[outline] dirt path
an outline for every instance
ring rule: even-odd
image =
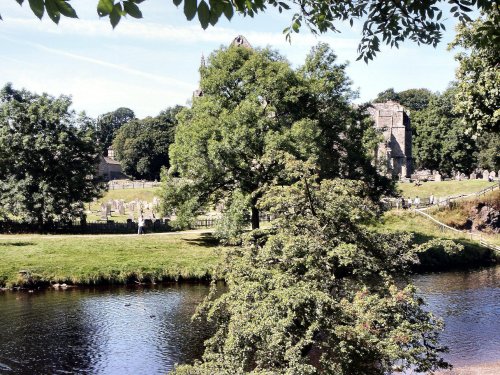
[[[101,238],[124,237],[136,237],[139,235],[135,234],[83,234],[75,235],[69,234],[53,235],[49,234],[45,235],[39,234],[31,234],[9,235],[0,235],[0,240],[13,240],[17,239],[38,238],[42,237],[45,239],[56,239],[65,237],[82,238]],[[146,233],[145,236],[170,236],[175,235],[198,234],[211,233],[214,231],[210,229],[198,229],[194,230],[172,232],[152,233]]]

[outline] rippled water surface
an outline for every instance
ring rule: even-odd
[[[78,373],[101,374],[164,374],[176,363],[183,363],[201,355],[203,340],[208,336],[205,328],[191,323],[190,318],[196,306],[208,292],[207,285],[187,285],[152,288],[128,288],[54,291],[50,290],[32,293],[18,292],[0,292],[0,373],[47,374],[71,374]]]
[[[0,374],[165,374],[177,363],[189,362],[201,355],[204,339],[210,334],[205,327],[191,323],[190,318],[196,306],[208,292],[208,285],[183,284],[170,286],[100,289],[69,289],[64,291],[0,292]],[[500,266],[480,271],[422,275],[414,277],[414,281],[429,302],[428,308],[444,318],[447,327],[441,339],[451,348],[446,358],[456,365],[500,361]]]
[[[437,274],[421,275],[415,277],[414,282],[428,303],[427,308],[443,318],[446,325],[445,330],[441,336],[441,341],[449,347],[450,352],[444,357],[456,366],[496,362],[500,361],[500,265],[492,268],[469,272],[453,272]]]

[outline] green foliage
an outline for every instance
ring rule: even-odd
[[[161,201],[161,212],[163,216],[168,216],[175,213],[176,219],[170,224],[177,229],[183,229],[192,227],[196,219],[197,215],[202,213],[201,208],[203,205],[200,200],[203,187],[195,184],[191,180],[184,178],[175,178],[168,174],[167,169],[162,169],[161,174],[161,179],[162,183],[160,191]]]
[[[112,144],[115,134],[121,126],[134,119],[135,119],[135,114],[130,108],[121,107],[116,110],[102,115],[98,117],[96,124],[96,129],[98,140],[100,144],[100,147],[103,153],[107,154],[107,150]]]
[[[454,111],[453,106],[457,88],[452,86],[442,94],[433,96],[425,109],[413,113],[412,120],[412,126],[414,130],[413,154],[416,167],[424,169],[438,170],[442,173],[450,174],[454,171],[469,173],[476,167],[476,159],[475,155],[477,148],[476,143],[471,137],[466,135],[465,128]]]
[[[369,192],[374,199],[383,194],[389,194],[392,188],[391,181],[377,173],[372,163],[373,148],[369,147],[379,140],[379,134],[373,131],[373,123],[366,110],[365,106],[360,106],[354,109],[350,101],[358,95],[351,88],[351,82],[345,72],[348,64],[336,64],[337,57],[327,44],[321,43],[312,49],[304,64],[298,71],[300,77],[305,86],[306,97],[301,100],[301,106],[309,121],[307,125],[303,122],[293,125],[295,143],[299,149],[299,153],[295,155],[304,160],[315,156],[320,168],[320,178],[333,178],[337,177],[362,180],[369,186]]]
[[[70,98],[63,96],[55,98],[45,94],[40,96],[24,90],[16,90],[8,83],[0,92],[0,204],[5,214],[43,226],[45,223],[57,220],[64,221],[81,217],[83,213],[83,202],[89,202],[101,192],[95,177],[98,160],[98,154],[93,137],[92,131],[77,128],[74,113],[69,110],[71,103]]]
[[[220,200],[232,201],[231,194],[236,191],[248,197],[254,229],[259,226],[257,201],[270,186],[288,183],[281,173],[286,153],[301,159],[315,158],[321,164],[321,178],[332,177],[360,178],[367,182],[371,194],[378,196],[390,188],[387,180],[377,174],[363,146],[366,129],[370,127],[363,114],[363,109],[353,109],[349,102],[353,95],[345,70],[345,64],[337,64],[335,54],[323,43],[312,50],[303,67],[294,71],[281,55],[271,50],[254,50],[235,46],[217,51],[210,56],[207,66],[201,69],[201,88],[204,95],[194,100],[192,108],[183,110],[178,117],[179,122],[174,143],[170,148],[171,170],[164,177],[164,209],[175,209],[185,213],[192,209],[192,216],[205,205],[216,203]],[[179,177],[184,181],[175,182]]]
[[[478,152],[477,157],[477,163],[478,167],[491,171],[500,171],[500,133],[485,133],[484,136],[478,138],[477,141]]]
[[[160,171],[162,167],[170,167],[169,161],[168,148],[174,139],[175,127],[177,122],[175,116],[183,108],[177,105],[177,107],[168,109],[155,118],[148,117],[142,120],[136,119],[131,120],[117,130],[113,142],[113,148],[117,159],[121,163],[124,173],[130,176],[141,179],[156,180],[160,179]]]
[[[203,0],[184,0],[183,11],[187,19],[191,20],[198,16],[198,20],[203,29],[216,24],[222,15],[231,20],[235,11],[244,16],[254,16],[270,7],[276,8],[280,12],[287,11],[294,12],[290,24],[283,30],[289,41],[293,33],[297,33],[304,25],[315,34],[331,31],[338,32],[338,25],[342,22],[349,22],[352,28],[355,22],[362,22],[362,37],[358,48],[359,58],[366,62],[374,58],[382,43],[395,47],[407,39],[420,43],[436,46],[442,40],[442,32],[445,28],[443,20],[450,16],[458,19],[462,22],[470,21],[469,14],[475,9],[490,11],[495,7],[496,2],[488,0],[437,0],[392,2],[368,0],[301,0],[297,2],[289,0],[211,0],[207,2]],[[98,0],[97,11],[100,17],[108,17],[114,29],[123,16],[129,15],[135,18],[143,18],[139,6],[144,0]],[[57,24],[61,14],[68,17],[76,17],[76,13],[69,4],[69,0],[28,0],[33,11],[37,17],[42,18],[44,11],[44,5],[49,17]],[[449,11],[443,11],[443,3],[451,4]],[[183,0],[172,0],[176,6],[182,5]],[[19,4],[23,5],[24,0],[16,0]],[[494,30],[495,23],[490,29]]]
[[[320,184],[310,165],[290,160],[286,172],[299,180],[290,186],[274,187],[267,192],[261,202],[262,207],[278,216],[273,232],[267,235],[255,230],[249,234],[244,247],[229,250],[219,267],[217,276],[227,281],[228,291],[217,297],[215,282],[209,296],[198,310],[197,316],[215,323],[217,328],[213,337],[207,341],[203,359],[190,366],[178,366],[174,374],[383,374],[411,369],[424,373],[449,366],[438,357],[443,350],[437,342],[437,332],[443,325],[422,307],[423,301],[417,297],[413,286],[397,287],[393,277],[402,277],[416,258],[417,249],[411,249],[409,235],[373,233],[363,225],[376,216],[376,207],[365,193],[364,183],[350,180],[323,180]]]
[[[243,194],[237,191],[231,195],[231,200],[226,201],[222,217],[217,223],[215,235],[218,239],[225,243],[240,243],[240,236],[249,220],[249,214],[248,209],[249,205],[248,198]]]
[[[403,91],[399,92],[395,92],[393,88],[390,88],[378,94],[377,98],[373,101],[376,103],[380,103],[388,101],[395,101],[399,103],[409,110],[413,113],[413,111],[419,111],[426,108],[431,100],[435,95],[429,90],[424,88],[418,89],[410,89]]]
[[[455,109],[462,117],[462,121],[469,134],[476,136],[486,133],[498,134],[500,130],[500,34],[498,26],[500,22],[500,11],[498,3],[479,19],[472,23],[458,27],[457,35],[450,47],[459,47],[465,49],[465,52],[460,53],[455,57],[459,63],[459,67],[456,73],[457,87],[455,102]]]

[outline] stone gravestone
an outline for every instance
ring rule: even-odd
[[[101,215],[100,219],[103,220],[107,220],[107,205],[103,204],[101,204]]]
[[[483,180],[488,180],[489,174],[488,170],[485,170],[482,172]]]
[[[437,182],[441,182],[442,180],[442,176],[438,173],[437,172],[434,176],[434,180]]]
[[[470,176],[470,180],[475,180],[477,177],[476,173],[471,173]]]
[[[124,203],[123,201],[119,201],[118,205],[118,209],[119,215],[123,215],[125,214],[125,210]]]
[[[491,171],[489,175],[492,179],[495,179],[496,175],[497,174],[493,171]]]
[[[111,207],[112,207],[110,203],[107,203],[106,206],[106,214],[107,216],[111,216]]]

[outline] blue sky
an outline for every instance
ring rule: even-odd
[[[185,105],[198,85],[198,70],[202,53],[206,56],[222,45],[227,45],[239,34],[244,35],[254,47],[270,46],[278,50],[296,67],[302,63],[310,48],[320,41],[329,43],[338,56],[340,62],[349,61],[348,74],[360,93],[359,102],[371,100],[379,92],[391,87],[400,90],[425,87],[433,91],[443,91],[454,77],[454,72],[457,65],[453,57],[456,52],[448,52],[445,47],[453,38],[453,19],[447,23],[447,32],[443,41],[437,48],[406,42],[398,50],[383,46],[377,58],[368,64],[355,60],[361,25],[354,25],[353,29],[344,27],[342,33],[329,33],[316,37],[304,30],[293,36],[291,45],[286,41],[282,31],[289,23],[292,13],[288,12],[281,14],[273,10],[258,15],[253,19],[236,15],[231,22],[223,20],[216,26],[203,31],[197,21],[186,21],[181,8],[177,9],[170,0],[148,0],[142,4],[143,20],[123,19],[114,31],[106,19],[99,19],[95,10],[96,0],[75,0],[71,2],[79,16],[79,20],[62,19],[58,27],[46,17],[40,22],[33,14],[26,3],[22,8],[13,0],[3,0],[0,11],[4,21],[0,23],[0,86],[11,81],[17,89],[22,87],[39,93],[46,92],[52,95],[72,95],[73,108],[94,117],[122,106],[132,108],[138,117],[154,116],[167,107],[177,104]]]

